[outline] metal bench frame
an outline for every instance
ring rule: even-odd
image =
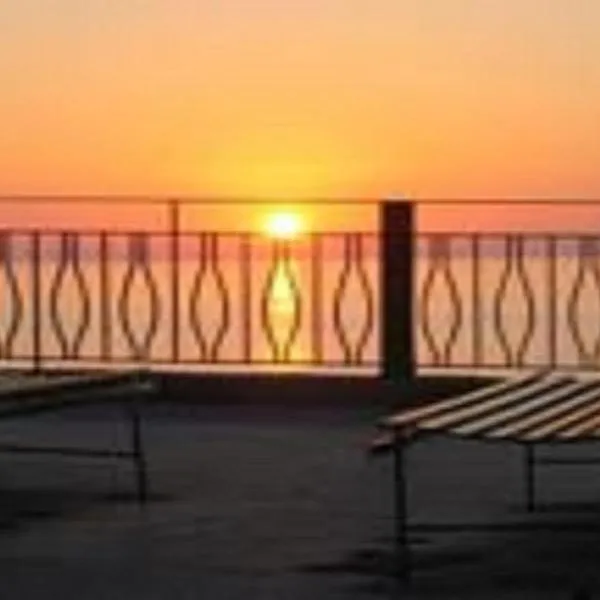
[[[66,446],[42,446],[0,443],[0,451],[25,454],[42,454],[88,458],[114,458],[132,461],[135,471],[137,501],[142,505],[148,498],[149,478],[141,424],[141,409],[147,397],[156,392],[156,385],[148,374],[137,372],[118,373],[64,374],[16,372],[0,378],[0,419],[30,416],[70,407],[111,402],[117,402],[123,405],[126,417],[130,423],[130,449],[102,449]]]
[[[452,398],[437,401],[421,407],[403,410],[389,416],[379,423],[382,434],[373,441],[371,449],[376,452],[389,451],[393,453],[395,566],[397,575],[408,582],[411,577],[412,556],[408,535],[407,483],[405,457],[410,445],[428,435],[445,435],[463,439],[516,443],[523,448],[525,487],[525,503],[527,512],[533,512],[536,507],[535,466],[541,464],[572,464],[599,462],[595,460],[538,459],[535,454],[537,444],[568,444],[597,440],[600,435],[600,381],[571,378],[554,373],[540,372],[492,385]]]

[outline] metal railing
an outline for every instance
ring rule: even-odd
[[[2,291],[0,326],[0,361],[31,361],[37,366],[55,362],[181,366],[273,366],[377,368],[378,361],[376,312],[377,294],[377,237],[375,232],[308,232],[295,239],[272,238],[258,231],[217,231],[184,223],[181,211],[192,206],[201,210],[216,203],[171,200],[162,202],[154,200],[147,205],[166,213],[161,230],[142,220],[138,229],[107,230],[101,227],[14,227],[0,229],[0,284]],[[56,202],[75,203],[78,199],[26,199],[14,200],[32,205]],[[107,199],[114,211],[128,202],[124,198],[118,205]],[[235,202],[220,202],[220,210],[228,212],[227,205]],[[136,199],[132,203],[145,207],[143,200]],[[83,200],[98,203],[101,199]]]
[[[431,234],[418,239],[426,253],[420,275],[420,295],[418,301],[418,324],[423,353],[420,365],[435,367],[534,367],[596,369],[600,364],[600,237],[587,234],[461,234]]]
[[[417,210],[430,215],[429,224],[416,233],[417,292],[414,297],[418,363],[421,367],[442,368],[554,368],[580,370],[596,370],[600,362],[600,202],[589,200],[555,201],[544,200],[492,201],[455,201],[431,201],[417,204]]]
[[[272,238],[243,226],[234,230],[212,229],[202,216],[209,206],[223,216],[229,204],[253,211],[266,204],[185,200],[21,198],[2,200],[0,206],[13,206],[0,221],[22,220],[0,228],[0,361],[30,361],[37,367],[51,363],[142,364],[172,367],[296,367],[361,369],[396,378],[410,377],[417,368],[528,368],[596,369],[600,358],[600,235],[595,224],[600,222],[600,201],[457,201],[341,203],[336,201],[305,203],[312,208],[330,205],[341,212],[359,206],[372,212],[373,229],[356,231],[313,229],[293,239]],[[127,222],[60,227],[23,224],[22,207],[27,206],[27,220],[32,222],[36,207],[53,204],[81,207],[89,203],[113,206],[104,212],[113,216],[127,206],[141,207],[144,217],[139,227]],[[200,216],[195,223],[185,212],[193,208]],[[147,207],[161,216],[144,220]]]

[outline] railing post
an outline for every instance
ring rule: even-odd
[[[413,330],[414,282],[414,261],[416,257],[414,238],[414,203],[409,201],[399,201],[385,200],[380,205],[380,288],[381,292],[380,331],[380,352],[383,378],[399,382],[407,382],[413,380],[415,373],[416,357]]]

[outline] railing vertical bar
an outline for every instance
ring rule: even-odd
[[[557,315],[557,300],[556,296],[557,290],[557,274],[556,237],[550,234],[547,239],[548,269],[548,338],[550,356],[549,357],[550,365],[555,368],[557,364],[557,325],[556,321]]]
[[[103,362],[111,361],[111,306],[110,299],[111,295],[109,275],[109,244],[108,233],[102,230],[99,234],[99,270],[100,317],[100,357]]]
[[[32,287],[32,359],[34,371],[40,371],[42,366],[42,338],[41,334],[42,326],[42,295],[41,272],[41,240],[39,230],[34,230],[31,235],[31,265]]]
[[[312,285],[311,298],[312,346],[312,362],[319,365],[323,359],[323,316],[322,312],[323,302],[323,268],[322,239],[320,234],[314,233],[311,238],[311,272],[312,276],[311,281]]]
[[[180,227],[180,204],[178,200],[171,200],[169,203],[169,230],[170,250],[171,272],[171,303],[172,307],[171,318],[171,324],[172,328],[171,337],[171,359],[174,364],[179,363],[180,353],[180,279],[181,275],[180,266],[180,240],[181,236]]]
[[[251,237],[249,233],[242,233],[240,239],[241,246],[240,249],[241,286],[242,290],[241,303],[242,336],[243,362],[247,364],[252,363],[252,294],[251,271],[252,264],[251,243]]]
[[[473,282],[473,296],[472,300],[473,304],[472,308],[473,320],[473,355],[474,365],[477,367],[483,366],[484,361],[483,352],[483,335],[481,315],[481,262],[480,258],[481,240],[479,234],[474,234],[472,238],[472,264],[473,270],[472,274]]]

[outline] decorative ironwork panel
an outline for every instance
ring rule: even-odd
[[[584,302],[583,297],[587,288],[596,300],[596,304],[600,306],[600,268],[598,262],[598,256],[600,248],[597,238],[581,237],[578,243],[578,265],[572,289],[567,302],[567,320],[570,334],[575,344],[578,355],[579,362],[586,366],[596,366],[600,357],[600,327],[597,321],[591,332],[592,325],[591,320],[583,319],[587,336],[581,325],[581,306]]]
[[[344,364],[349,365],[357,365],[361,363],[367,343],[374,330],[374,309],[373,292],[365,269],[363,251],[362,234],[344,234],[344,255],[343,264],[333,296],[333,319],[335,335],[344,355]],[[362,317],[356,326],[356,319],[352,319],[355,331],[353,336],[348,319],[344,315],[344,304],[352,300],[356,301],[362,299]],[[352,284],[358,287],[354,294],[350,291]]]
[[[230,302],[229,295],[223,274],[220,266],[217,233],[203,233],[198,238],[198,250],[199,262],[198,269],[194,276],[189,299],[189,320],[195,340],[199,350],[199,357],[201,361],[215,362],[219,360],[220,351],[230,325]],[[202,311],[203,299],[211,285],[217,299],[215,310],[207,310],[213,307],[209,305]],[[214,333],[211,339],[207,330],[206,323],[209,318],[214,321]]]
[[[428,268],[423,285],[420,303],[421,309],[421,326],[428,349],[432,354],[434,366],[449,365],[451,361],[452,352],[462,325],[463,313],[461,298],[451,266],[452,258],[452,240],[450,236],[442,235],[430,237],[429,244]],[[446,335],[438,337],[434,332],[434,328],[431,324],[432,320],[431,313],[439,299],[435,291],[435,287],[440,285],[444,287],[450,302],[451,311]]]
[[[80,264],[79,245],[79,236],[74,233],[62,232],[60,240],[60,250],[59,261],[50,286],[49,295],[49,311],[50,325],[60,347],[62,358],[67,359],[75,359],[79,357],[80,349],[90,324],[90,293]],[[68,311],[64,311],[64,306],[63,302],[69,289],[75,290],[74,302],[67,302]],[[72,329],[72,333],[69,337],[68,329]]]
[[[2,317],[3,326],[0,330],[0,358],[12,358],[14,342],[21,326],[23,315],[23,301],[17,276],[14,267],[12,253],[12,241],[10,233],[0,232],[0,266],[3,282],[0,286],[2,290],[2,303],[0,307],[5,314]]]
[[[302,318],[302,306],[301,291],[291,264],[290,245],[289,240],[278,240],[273,243],[272,259],[261,297],[261,315],[263,330],[274,362],[290,362],[292,350],[301,326]]]
[[[536,306],[533,290],[525,265],[523,235],[508,235],[506,239],[504,267],[494,298],[494,322],[495,332],[506,362],[506,366],[522,366],[533,336],[536,324],[535,314]],[[515,334],[512,341],[509,333],[516,325],[510,326],[506,320],[504,311],[507,302],[511,301],[508,297],[508,290],[511,285],[516,285],[520,293],[524,318],[524,324],[520,335]]]
[[[120,291],[118,304],[120,325],[134,360],[148,360],[151,355],[151,347],[157,332],[160,319],[160,300],[155,281],[149,263],[149,244],[148,235],[144,233],[139,233],[128,236],[128,263]],[[132,297],[139,297],[144,291],[149,301],[149,316],[145,328],[138,328],[133,325],[131,317],[131,309]],[[138,283],[138,290],[133,289]]]

